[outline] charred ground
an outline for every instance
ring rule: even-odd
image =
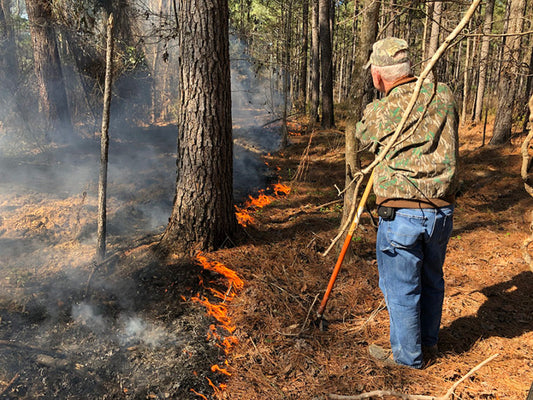
[[[23,192],[17,190],[17,180],[12,179],[12,191],[4,191],[0,201],[2,266],[0,308],[0,397],[8,399],[122,399],[170,398],[179,399],[217,398],[240,399],[325,399],[329,393],[350,395],[381,388],[414,394],[441,395],[464,374],[492,354],[500,355],[456,389],[461,399],[524,399],[533,379],[533,274],[522,258],[522,241],[529,235],[530,213],[533,201],[523,189],[520,177],[520,136],[507,148],[480,148],[480,128],[463,129],[460,134],[464,181],[445,267],[447,285],[439,359],[423,371],[382,367],[367,356],[368,343],[388,344],[388,319],[378,287],[374,252],[375,228],[366,212],[352,242],[352,258],[344,264],[325,313],[330,325],[328,332],[318,331],[311,323],[337,256],[334,251],[325,258],[321,255],[337,232],[341,213],[336,187],[344,186],[343,137],[341,131],[315,132],[312,137],[303,127],[293,126],[292,144],[280,153],[263,157],[283,182],[291,186],[291,193],[254,212],[255,223],[246,229],[246,241],[207,255],[209,260],[222,262],[245,280],[245,285],[228,307],[238,342],[227,357],[215,338],[208,336],[213,319],[207,316],[204,307],[191,299],[199,294],[219,303],[210,288],[227,291],[227,281],[219,274],[201,269],[197,262],[158,258],[154,250],[158,227],[148,209],[153,202],[163,211],[170,201],[163,187],[172,183],[172,176],[159,173],[138,181],[131,174],[129,184],[116,185],[110,202],[112,227],[107,262],[97,267],[91,263],[94,252],[95,199],[90,185],[72,193],[42,190],[46,185],[32,175],[41,184]],[[308,166],[301,180],[293,180],[310,140]],[[160,166],[173,164],[172,155],[154,151]],[[231,376],[211,371],[211,365],[222,365],[227,358]],[[142,226],[153,226],[154,235],[141,234]],[[12,160],[20,168],[30,168],[26,161]],[[146,188],[135,187],[136,181],[151,182]],[[223,383],[228,385],[224,392],[214,388]],[[56,165],[47,158],[43,165]]]

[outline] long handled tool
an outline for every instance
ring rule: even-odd
[[[356,213],[347,233],[344,243],[331,276],[324,296],[317,312],[317,317],[315,324],[322,330],[326,329],[325,321],[323,318],[323,314],[331,292],[349,246],[354,232],[357,227],[369,194],[373,184],[374,170],[373,170],[367,184],[359,203]]]

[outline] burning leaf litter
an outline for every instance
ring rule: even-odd
[[[278,182],[271,187],[272,194],[267,194],[265,190],[260,190],[257,196],[253,197],[250,195],[248,200],[244,203],[243,207],[235,206],[236,210],[236,216],[239,224],[244,227],[245,227],[256,222],[252,215],[256,211],[261,208],[262,208],[283,196],[287,195],[291,192],[291,188],[288,186]]]
[[[207,314],[214,318],[219,323],[210,325],[207,337],[215,341],[217,346],[222,349],[227,357],[231,350],[238,342],[237,336],[232,336],[236,328],[228,314],[228,303],[232,301],[240,290],[244,287],[244,282],[237,274],[237,273],[218,261],[210,261],[202,253],[198,253],[196,259],[201,266],[205,270],[216,272],[226,278],[227,282],[227,289],[225,293],[211,287],[208,288],[215,298],[222,300],[218,303],[213,303],[205,296],[200,297],[199,295],[192,297],[191,300],[203,305],[206,309]],[[207,381],[214,391],[214,395],[219,399],[226,386],[222,382],[218,387],[206,376]],[[228,376],[232,375],[227,369],[215,364],[211,366],[211,371]],[[207,398],[202,394],[191,389],[191,391],[202,398]],[[224,360],[224,365],[229,366],[228,360]]]

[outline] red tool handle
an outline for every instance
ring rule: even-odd
[[[359,204],[358,208],[348,232],[330,279],[325,293],[317,313],[318,318],[321,318],[325,309],[328,300],[338,274],[342,265],[344,258],[349,246],[354,232],[358,225],[365,204],[373,184],[374,170],[373,170]]]

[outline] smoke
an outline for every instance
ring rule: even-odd
[[[97,333],[115,337],[115,341],[119,343],[123,346],[130,346],[140,344],[155,348],[162,345],[176,342],[176,337],[162,326],[159,326],[152,322],[147,321],[138,316],[124,315],[119,316],[117,327],[114,326],[114,322],[110,320],[106,321],[102,313],[98,310],[97,306],[83,302],[72,306],[72,318],[74,322],[84,327]]]
[[[103,316],[92,306],[86,303],[82,303],[80,304],[76,304],[72,306],[72,317],[75,322],[88,327],[91,329],[98,331],[103,331],[105,324]]]
[[[141,297],[150,298],[153,293],[139,295],[142,279],[115,277],[108,279],[115,271],[108,265],[97,268],[91,264],[95,254],[98,177],[100,158],[99,120],[86,105],[76,104],[85,100],[80,81],[71,67],[64,70],[69,82],[67,89],[79,116],[85,115],[86,121],[75,121],[74,131],[50,133],[48,140],[44,138],[45,129],[38,126],[38,103],[30,92],[35,86],[29,78],[15,97],[0,88],[0,253],[2,260],[0,267],[0,331],[2,337],[55,349],[72,349],[72,360],[84,356],[87,364],[100,374],[109,364],[121,368],[144,362],[140,357],[130,360],[127,348],[136,346],[157,349],[162,360],[175,360],[175,347],[182,345],[191,349],[179,354],[186,366],[194,365],[194,357],[205,363],[204,350],[208,352],[204,322],[190,317],[175,324],[137,303]],[[121,99],[120,108],[113,98],[110,132],[107,204],[107,254],[122,254],[125,248],[163,231],[171,212],[175,188],[177,127],[173,125],[150,125],[147,117],[131,111],[137,109],[139,98],[146,94],[146,81],[137,89],[134,79],[120,81],[121,93],[131,93],[130,97]],[[232,37],[231,48],[232,109],[234,142],[234,197],[238,201],[268,184],[268,169],[261,157],[278,149],[281,135],[271,122],[277,120],[280,98],[272,88],[268,72],[257,67],[249,57],[242,42]],[[161,287],[155,284],[146,288],[159,294]],[[198,339],[206,348],[194,352],[192,348],[198,349]],[[152,376],[139,367],[139,381],[141,375]],[[174,370],[168,380],[176,382]],[[131,266],[128,272],[133,273],[138,266]],[[177,313],[179,299],[174,310],[165,312]],[[153,279],[150,265],[148,276]]]
[[[162,326],[158,326],[150,322],[148,322],[138,317],[127,317],[123,323],[123,329],[120,335],[120,340],[123,345],[128,345],[140,343],[152,347],[158,347],[164,343],[174,343],[176,339],[173,334],[166,331]]]
[[[280,105],[282,100],[280,94],[273,88],[273,84],[268,75],[269,71],[254,64],[247,53],[245,44],[235,37],[230,37],[230,46],[233,132],[234,142],[234,187],[235,197],[238,201],[245,199],[250,192],[254,192],[268,184],[269,172],[261,157],[278,149],[281,141],[281,136],[278,128],[273,124],[278,120]]]

